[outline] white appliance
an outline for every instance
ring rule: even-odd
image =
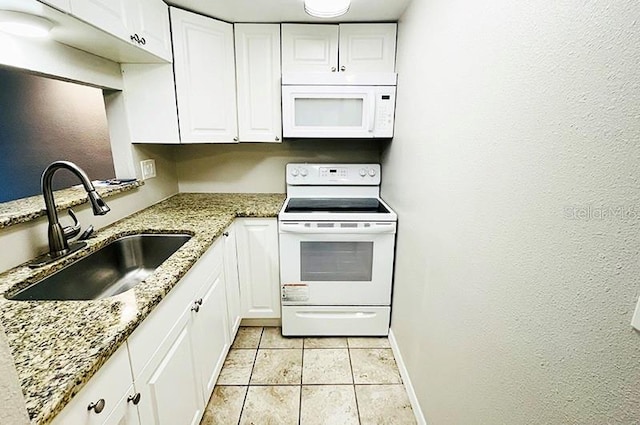
[[[304,138],[393,138],[396,89],[396,74],[384,74],[372,73],[372,75],[336,73],[318,73],[316,74],[284,74],[282,88],[283,136]]]
[[[397,215],[379,196],[380,168],[378,164],[296,164],[286,166],[287,198],[278,216],[279,232],[282,317],[282,333],[287,336],[316,335],[320,336],[353,335],[388,335]]]

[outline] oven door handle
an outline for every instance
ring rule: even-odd
[[[387,234],[396,232],[396,228],[395,223],[390,223],[381,225],[377,224],[370,227],[305,227],[304,225],[296,224],[286,224],[280,223],[279,229],[280,233],[295,234]]]

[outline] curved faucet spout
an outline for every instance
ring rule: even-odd
[[[57,258],[65,255],[69,253],[69,246],[62,226],[60,225],[54,199],[52,184],[53,177],[56,172],[61,169],[68,170],[78,177],[88,195],[88,199],[92,206],[94,215],[103,215],[110,211],[110,209],[95,190],[93,185],[85,172],[74,163],[67,161],[57,161],[52,163],[44,170],[41,180],[42,190],[49,224],[48,228],[49,250],[49,254],[51,258]]]

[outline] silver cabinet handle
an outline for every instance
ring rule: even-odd
[[[140,401],[141,397],[141,395],[139,392],[132,396],[128,396],[127,401],[127,402],[131,402],[135,405],[138,405]]]
[[[237,141],[239,140],[238,137],[234,137],[233,140],[234,141],[238,142]]]
[[[337,68],[336,70],[336,67],[331,67],[331,72],[336,72]]]
[[[229,237],[229,232],[223,232],[223,236],[228,237]]]
[[[275,136],[275,141],[279,141],[281,139],[277,136]]]
[[[197,300],[194,302],[198,305],[202,305],[203,301],[203,299],[201,298]]]
[[[96,402],[91,402],[88,406],[88,411],[92,410],[97,414],[101,413],[104,409],[106,403],[104,399],[100,399]]]
[[[340,71],[346,71],[346,67],[344,65],[340,67]]]
[[[191,311],[195,311],[193,312],[198,313],[200,308],[200,306],[196,303],[192,306]]]

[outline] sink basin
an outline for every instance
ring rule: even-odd
[[[116,295],[131,289],[146,278],[161,264],[190,239],[191,235],[175,234],[140,234],[120,238],[38,282],[6,298],[13,300],[96,300]]]

